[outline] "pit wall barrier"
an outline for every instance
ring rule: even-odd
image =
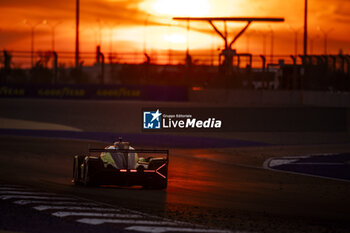
[[[0,85],[0,98],[38,98],[61,99],[91,99],[114,100],[137,100],[160,101],[186,101],[188,100],[186,87],[176,86],[149,86],[127,85]]]
[[[228,106],[305,106],[332,107],[341,107],[350,108],[350,93],[344,92],[328,92],[306,91],[290,91],[268,90],[239,90],[217,89],[207,89],[193,90],[183,86],[152,86],[130,85],[77,85],[73,84],[69,85],[49,85],[34,85],[0,84],[0,98],[40,98],[63,99],[92,99],[115,100],[131,100],[166,101],[177,101],[181,102],[185,101],[217,105],[216,104]]]

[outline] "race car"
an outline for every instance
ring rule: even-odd
[[[74,156],[73,165],[73,178],[72,182],[77,185],[95,186],[106,185],[131,186],[142,186],[143,188],[162,189],[167,188],[168,174],[169,150],[134,149],[129,142],[124,142],[120,139],[112,145],[108,146],[103,149],[89,149],[88,155],[78,155]]]

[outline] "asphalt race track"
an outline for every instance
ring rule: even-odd
[[[350,184],[347,177],[348,173],[350,144],[344,139],[324,145],[317,136],[314,140],[308,133],[308,140],[315,143],[301,144],[280,144],[282,136],[276,133],[275,138],[279,138],[279,142],[274,144],[274,137],[258,140],[262,136],[251,135],[251,144],[247,135],[233,147],[223,146],[215,148],[198,148],[174,147],[170,148],[169,186],[167,190],[143,190],[138,187],[122,188],[116,186],[95,188],[75,186],[71,183],[72,163],[72,155],[86,152],[89,143],[93,147],[103,147],[108,143],[85,139],[60,138],[16,134],[6,135],[12,127],[5,125],[0,139],[0,231],[13,232],[230,232],[350,232]],[[271,165],[272,158],[292,158],[289,162],[301,164],[303,170],[312,163],[323,166],[342,163],[345,174],[342,181],[316,177],[292,173],[285,167],[288,173],[271,170],[288,164],[266,167],[266,160]],[[40,114],[22,111],[20,116],[11,114],[6,108],[0,116],[9,119],[24,120],[15,124],[24,123],[20,130],[58,130],[62,127],[67,131],[81,130],[82,122],[78,125],[69,124],[60,127],[57,115],[50,124],[50,119],[40,119]],[[36,129],[24,127],[27,114],[31,125],[36,122]],[[320,156],[329,153],[340,155],[331,159]],[[144,145],[131,143],[137,148]],[[305,156],[319,154],[311,158]],[[225,136],[234,142],[231,136]],[[86,126],[93,131],[92,126]]]

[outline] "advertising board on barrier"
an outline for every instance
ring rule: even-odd
[[[31,84],[23,85],[14,85],[0,85],[0,97],[11,98],[42,98],[65,99],[94,99],[117,100],[142,100],[165,101],[187,101],[187,88],[180,86],[151,86],[129,85],[59,85],[61,84],[53,85],[29,85]]]
[[[213,109],[191,108],[164,108],[153,110],[145,107],[142,111],[142,129],[144,132],[165,131],[169,132],[170,131],[219,131],[224,130],[223,125],[224,113],[218,108],[212,108],[216,111],[210,111]]]

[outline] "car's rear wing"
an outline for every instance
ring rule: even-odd
[[[122,153],[144,153],[155,154],[159,153],[162,154],[166,154],[166,158],[168,161],[169,155],[169,150],[153,149],[131,149],[133,150],[127,149],[94,149],[92,148],[88,150],[90,155],[90,153],[100,153],[104,152],[115,153],[117,152]]]

